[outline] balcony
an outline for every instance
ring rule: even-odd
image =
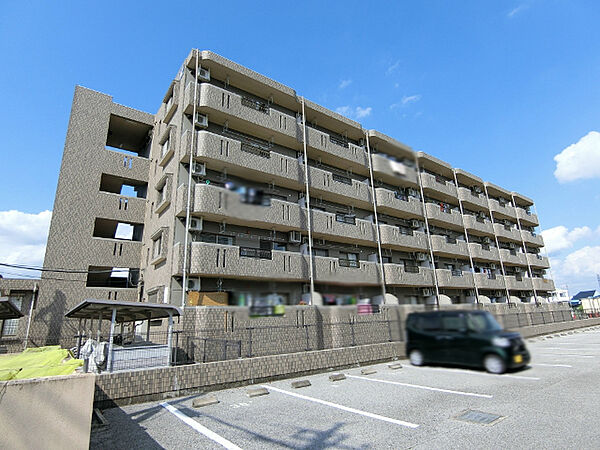
[[[530,278],[522,277],[518,277],[514,275],[508,275],[505,277],[507,286],[509,290],[532,290],[532,283]]]
[[[296,117],[270,106],[267,101],[261,101],[250,96],[243,96],[207,83],[203,83],[198,86],[197,99],[198,113],[209,114],[209,121],[215,121],[222,124],[227,120],[233,129],[254,134],[260,129],[259,135],[267,136],[276,133],[284,141],[291,144],[298,144],[298,129]],[[194,83],[188,83],[185,92],[186,105],[185,112],[190,114],[193,110],[194,92]]]
[[[526,266],[527,262],[525,254],[519,251],[515,251],[513,255],[509,249],[500,249],[500,255],[502,260],[504,264],[513,265]]]
[[[95,201],[90,206],[94,211],[95,216],[110,219],[114,219],[123,222],[144,222],[145,210],[147,204],[147,200],[143,198],[125,196],[118,194],[107,192],[97,192]]]
[[[546,269],[550,267],[549,261],[547,257],[537,254],[535,254],[527,253],[527,260],[530,266],[534,268],[539,268]]]
[[[555,285],[553,281],[554,280],[537,277],[535,277],[531,279],[533,282],[533,287],[534,287],[536,291],[540,291],[544,292],[549,291],[554,291],[555,289]]]
[[[462,218],[460,212],[451,209],[450,212],[445,212],[448,210],[443,210],[438,204],[426,203],[426,208],[427,216],[430,223],[459,231],[463,230]]]
[[[198,242],[192,242],[191,246],[190,259],[190,268],[189,272],[191,276],[214,276],[230,278],[275,280],[279,281],[300,281],[309,280],[307,258],[298,252],[276,251],[267,251],[242,247]]]
[[[469,243],[470,252],[473,259],[482,261],[499,262],[499,253],[497,248],[488,246],[488,250],[485,249],[481,244],[477,243]]]
[[[474,281],[473,274],[470,272],[458,270],[440,269],[436,269],[437,280],[440,288],[456,288],[469,289],[474,287]]]
[[[491,289],[496,290],[505,289],[504,278],[502,275],[498,275],[481,273],[474,273],[474,279],[478,289]]]
[[[307,145],[312,149],[317,150],[316,154],[324,163],[352,170],[356,173],[368,174],[368,162],[367,153],[365,149],[346,141],[339,141],[328,134],[312,127],[307,124],[306,128],[307,140]],[[302,141],[302,131],[300,128],[300,141]]]
[[[482,194],[477,194],[467,188],[463,187],[458,187],[458,197],[467,207],[472,208],[478,210],[482,209],[488,211],[488,206],[486,197]]]
[[[121,178],[130,179],[141,181],[148,181],[148,176],[150,169],[150,160],[147,158],[119,152],[107,148],[102,157],[102,161],[103,173],[116,176]]]
[[[446,201],[455,202],[457,198],[457,193],[456,186],[452,183],[447,181],[441,177],[437,177],[431,174],[423,172],[421,175],[421,179],[423,190],[426,192],[432,193]]]
[[[431,241],[433,252],[437,255],[443,255],[452,257],[461,256],[468,257],[468,251],[466,242],[461,240],[455,240],[451,242],[444,236],[432,235],[431,237]]]
[[[206,219],[220,222],[225,220],[227,223],[250,226],[261,228],[276,229],[281,231],[300,230],[304,228],[304,214],[298,204],[271,198],[270,206],[254,205],[242,203],[239,194],[220,187],[198,183],[194,187],[194,199],[192,211]],[[182,205],[185,198],[185,193],[181,191]],[[179,188],[177,201],[179,205]]]
[[[418,186],[417,173],[415,169],[406,165],[405,164],[393,161],[380,154],[372,154],[372,166],[374,174],[374,177],[380,179],[389,184],[397,186],[409,186],[416,187]]]
[[[529,231],[523,229],[522,233],[523,239],[526,243],[530,245],[539,247],[543,247],[544,245],[543,239],[541,235],[534,234]]]
[[[491,222],[485,218],[483,223],[475,216],[467,214],[466,213],[463,217],[465,228],[474,234],[483,235],[494,236],[494,230]]]
[[[361,243],[369,245],[373,245],[376,241],[376,235],[374,225],[369,221],[361,219],[356,219],[354,224],[350,223],[340,222],[336,220],[336,214],[314,209],[312,211],[312,231],[315,238],[323,238],[352,243]],[[302,224],[304,228],[304,220]]]
[[[522,225],[534,227],[539,226],[538,216],[534,213],[528,212],[524,209],[520,207],[516,208],[517,213],[517,217],[518,217]]]
[[[161,112],[163,113],[163,122],[168,123],[171,119],[177,109],[179,101],[179,95],[180,81],[174,80],[168,90],[163,101],[164,106]]]
[[[489,198],[490,209],[496,218],[505,218],[516,219],[516,215],[514,207],[509,203],[503,205],[497,200],[493,198]]]
[[[422,209],[422,202],[414,197],[406,197],[407,201],[403,199],[394,192],[384,188],[376,188],[375,192],[378,210],[379,211],[386,214],[398,217],[409,218],[423,218]]]
[[[381,283],[380,278],[380,272],[375,262],[361,261],[356,264],[347,264],[336,258],[316,256],[313,258],[315,270],[315,282],[348,285],[377,285]],[[359,266],[357,267],[348,267],[350,266]]]
[[[134,267],[139,266],[142,249],[142,242],[126,240],[103,238],[94,237],[86,242],[86,252],[94,256],[94,264],[101,266],[114,267]]]
[[[197,140],[194,150],[195,156],[210,167],[221,171],[226,168],[227,173],[256,181],[263,182],[267,179],[278,185],[295,189],[303,189],[303,168],[299,163],[297,159],[271,151],[268,143],[262,144],[260,140],[245,142],[245,137],[241,134],[239,139],[232,137],[219,135],[206,131],[198,131]],[[187,161],[192,133],[188,131],[183,135],[182,140],[185,151],[183,159]]]
[[[386,285],[395,286],[405,286],[420,287],[433,286],[433,273],[432,269],[421,267],[416,267],[413,269],[405,269],[404,265],[401,264],[385,263],[384,266]]]
[[[372,209],[371,188],[367,183],[358,181],[341,175],[335,174],[320,168],[310,166],[308,167],[311,194],[321,197],[326,200],[338,203],[343,203],[366,209]],[[302,174],[301,180],[304,184],[304,177]]]
[[[400,229],[396,226],[386,224],[382,224],[380,227],[380,231],[381,245],[385,247],[405,251],[426,251],[428,248],[427,241],[427,237],[425,233],[414,231],[412,235],[403,234]]]
[[[521,235],[518,229],[510,226],[510,229],[506,229],[505,225],[497,223],[494,223],[493,226],[496,236],[501,237],[515,242],[522,243]]]

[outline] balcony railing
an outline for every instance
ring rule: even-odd
[[[345,223],[355,225],[356,223],[356,217],[351,215],[340,214],[336,214],[336,221],[341,223]]]
[[[335,181],[349,185],[352,185],[352,179],[348,177],[333,173],[332,175],[332,179]]]
[[[452,269],[451,271],[451,275],[454,277],[462,277],[463,275],[463,274],[462,270],[456,269]]]
[[[270,150],[266,150],[258,146],[245,143],[241,143],[241,150],[248,153],[254,154],[267,159],[271,157],[271,154]]]
[[[357,260],[339,258],[339,263],[340,267],[360,268],[360,262]]]
[[[329,135],[329,140],[334,144],[347,148],[349,147],[348,141],[341,138],[336,137],[331,135]]]
[[[251,248],[247,247],[239,247],[239,257],[246,257],[264,259],[272,259],[272,252],[271,250]]]
[[[410,273],[419,273],[419,266],[413,265],[405,265],[404,268],[405,272]]]
[[[256,110],[263,113],[268,114],[270,113],[270,108],[268,104],[264,102],[244,96],[244,97],[241,98],[241,103],[242,105]]]

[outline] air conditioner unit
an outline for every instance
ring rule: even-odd
[[[205,128],[208,127],[208,118],[207,116],[203,114],[197,113],[196,117],[195,124],[197,127],[201,127]]]
[[[291,231],[289,234],[289,242],[296,243],[300,243],[302,239],[302,236],[300,232],[298,231]]]
[[[197,162],[193,162],[192,169],[192,171],[193,175],[200,176],[205,176],[206,174],[206,167],[204,163]]]
[[[415,219],[412,219],[410,222],[410,226],[415,229],[420,227],[421,225],[420,221]]]
[[[203,219],[201,218],[191,218],[190,221],[190,225],[189,229],[192,231],[202,231],[203,227]]]
[[[198,80],[205,81],[210,81],[210,69],[206,69],[201,67],[199,67],[198,74]]]
[[[415,253],[415,259],[418,261],[423,261],[427,260],[427,255],[424,253]]]
[[[496,269],[496,264],[494,263],[490,263],[490,268],[492,269]]]
[[[199,291],[200,289],[200,279],[198,278],[189,278],[187,281],[187,290],[190,291]]]
[[[516,248],[516,244],[512,242],[509,243],[509,247],[510,249],[514,249]]]
[[[424,297],[428,297],[433,295],[433,290],[430,288],[421,288],[419,291],[420,295]]]
[[[407,194],[410,196],[417,197],[418,195],[417,191],[415,189],[411,188],[410,187],[407,191]]]
[[[491,242],[491,238],[488,237],[484,237],[483,239],[483,243],[488,244],[492,243]]]

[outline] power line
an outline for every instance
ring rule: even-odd
[[[0,263],[0,266],[13,268],[23,270],[27,270],[45,272],[69,273],[74,274],[89,274],[104,273],[125,272],[125,271],[129,272],[131,270],[128,268],[116,268],[105,270],[80,270],[82,269],[49,268],[32,266],[16,264]]]
[[[40,280],[41,279],[33,275],[25,274],[3,270],[2,272],[9,275],[12,275],[25,278],[26,279],[36,280]],[[42,280],[64,281],[71,282],[81,282],[85,283],[87,281],[85,280],[77,280],[61,278],[51,277],[46,277]]]

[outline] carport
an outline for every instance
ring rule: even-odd
[[[0,320],[4,320],[17,319],[23,317],[23,313],[19,309],[8,297],[2,297],[0,300]]]
[[[149,353],[153,359],[161,350],[168,355],[164,365],[169,365],[172,347],[173,317],[182,315],[181,309],[173,305],[136,302],[93,299],[86,299],[65,314],[65,317],[79,319],[79,336],[83,335],[81,324],[82,319],[98,320],[97,340],[100,341],[101,324],[103,320],[110,320],[110,329],[108,341],[108,351],[107,370],[112,373],[114,361],[128,358],[133,359],[149,359]],[[114,348],[115,324],[121,324],[121,333],[126,322],[147,321],[146,341],[143,345],[134,343],[133,345]],[[168,318],[167,339],[167,345],[150,345],[150,321],[159,319]],[[78,352],[81,345],[81,336],[78,345]]]

